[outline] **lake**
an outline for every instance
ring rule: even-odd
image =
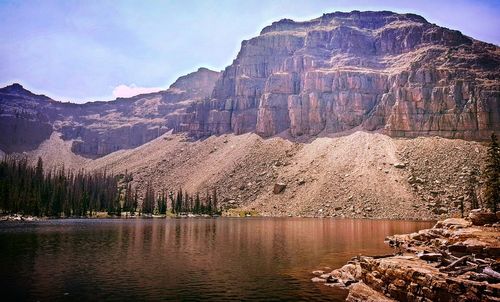
[[[71,219],[51,220],[28,223],[0,223],[0,282],[3,300],[57,301],[74,300],[86,301],[107,300],[112,301],[161,300],[218,301],[231,300],[344,301],[345,292],[310,282],[312,271],[327,266],[334,268],[340,267],[357,254],[374,255],[386,254],[392,251],[383,241],[386,235],[412,232],[433,226],[433,222],[303,218],[187,218],[183,219]]]

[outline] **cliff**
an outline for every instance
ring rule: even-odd
[[[395,137],[436,136],[474,140],[487,139],[492,132],[500,133],[500,47],[468,37],[457,31],[437,26],[414,14],[398,14],[390,12],[353,12],[348,13],[334,12],[309,21],[300,22],[284,19],[265,27],[257,37],[243,41],[237,57],[221,74],[204,68],[180,78],[165,91],[106,102],[91,102],[84,104],[61,103],[44,96],[35,95],[17,84],[0,89],[0,129],[6,134],[0,137],[0,149],[6,152],[22,152],[35,149],[55,131],[60,132],[64,141],[72,140],[72,152],[89,157],[98,157],[123,149],[135,148],[171,130],[199,138],[228,133],[240,134],[254,132],[265,138],[283,133],[288,138],[323,136],[354,129],[379,132]]]
[[[13,152],[23,152],[35,149],[44,141],[50,138],[53,131],[61,132],[63,140],[72,140],[72,152],[89,157],[99,157],[118,150],[137,147],[172,129],[176,128],[185,109],[192,103],[210,96],[219,73],[201,67],[197,71],[181,77],[166,90],[155,93],[144,94],[129,98],[119,98],[115,100],[106,102],[90,102],[83,104],[65,103],[56,101],[42,95],[36,95],[25,89],[19,84],[14,84],[0,89],[0,128],[5,135],[0,136],[0,149],[8,153]]]
[[[377,130],[392,136],[412,137],[428,135],[479,140],[487,138],[492,131],[500,132],[500,47],[466,37],[458,31],[437,26],[416,15],[387,12],[364,12],[354,11],[349,13],[334,12],[306,22],[284,19],[264,28],[259,36],[242,42],[240,51],[233,63],[225,69],[215,86],[210,99],[194,103],[187,109],[177,130],[184,131],[195,137],[206,137],[214,134],[255,132],[266,137],[286,131],[293,136],[329,134],[357,128],[373,131]]]

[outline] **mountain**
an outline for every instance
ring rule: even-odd
[[[387,12],[352,12],[348,13],[331,13],[309,21],[300,22],[284,19],[265,27],[259,36],[243,42],[235,60],[221,73],[203,69],[180,78],[165,91],[109,101],[81,104],[61,103],[44,96],[33,94],[17,84],[0,89],[0,152],[25,152],[33,164],[40,155],[49,168],[62,163],[71,168],[83,168],[90,171],[105,169],[115,174],[132,173],[132,184],[141,199],[149,182],[157,192],[180,189],[193,193],[217,188],[221,206],[273,216],[299,215],[318,216],[388,218],[435,218],[441,214],[458,215],[458,204],[466,199],[468,175],[482,169],[487,149],[482,142],[493,131],[500,133],[500,50],[498,46],[480,42],[455,31],[437,26],[416,15]],[[275,195],[275,185],[285,186],[284,190]]]
[[[301,22],[284,19],[265,27],[257,37],[243,41],[236,59],[221,74],[204,68],[178,79],[168,90],[105,102],[91,102],[83,104],[61,103],[44,96],[35,95],[16,83],[0,90],[0,127],[7,134],[0,138],[0,149],[6,152],[20,152],[35,149],[55,131],[62,133],[63,140],[72,140],[72,151],[92,159],[119,150],[137,147],[168,131],[185,132],[192,137],[199,138],[228,133],[240,134],[254,132],[264,137],[283,134],[292,139],[329,135],[357,129],[380,132],[395,137],[437,136],[475,140],[486,140],[492,131],[500,133],[500,48],[463,35],[457,31],[437,26],[414,14],[398,14],[391,12],[364,12],[354,11],[349,13],[338,12],[327,14],[313,20]]]
[[[130,98],[119,98],[115,100],[106,102],[89,102],[84,104],[64,103],[55,101],[43,95],[35,95],[18,84],[14,84],[0,89],[0,128],[5,134],[0,137],[0,149],[8,153],[13,152],[22,152],[35,149],[55,131],[60,132],[64,140],[72,140],[72,152],[88,157],[98,157],[119,150],[137,147],[172,129],[178,128],[182,114],[189,104],[210,96],[219,73],[201,67],[197,71],[181,77],[165,91],[140,95]]]
[[[190,106],[184,119],[184,130],[196,137],[206,137],[214,134],[255,132],[267,138],[285,131],[294,137],[336,133],[355,128],[372,131],[376,130],[395,137],[414,137],[427,135],[478,140],[487,139],[492,131],[500,132],[500,47],[469,38],[458,31],[437,26],[414,14],[398,14],[391,12],[364,12],[354,11],[349,13],[338,12],[327,14],[313,20],[302,22],[284,19],[265,27],[257,37],[242,42],[240,51],[231,65],[226,68],[214,88],[211,99]]]

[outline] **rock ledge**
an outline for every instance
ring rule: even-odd
[[[321,282],[328,286],[347,288],[350,294],[345,301],[499,301],[500,293],[500,260],[500,229],[497,223],[492,226],[474,226],[470,220],[451,218],[437,223],[433,228],[420,231],[416,233],[390,236],[386,242],[399,251],[394,255],[368,257],[364,256],[357,256],[340,268],[313,278],[315,282]]]

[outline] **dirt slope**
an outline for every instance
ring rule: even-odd
[[[224,205],[244,210],[253,210],[263,215],[282,216],[286,215],[389,218],[434,218],[441,214],[457,213],[459,199],[463,197],[465,184],[469,170],[478,168],[483,160],[485,149],[480,143],[434,137],[411,139],[394,139],[385,135],[358,131],[345,136],[317,138],[307,143],[295,143],[282,138],[263,139],[255,134],[213,136],[207,139],[193,142],[181,135],[167,134],[133,150],[122,150],[93,161],[87,161],[85,167],[90,170],[104,168],[115,173],[129,172],[133,174],[135,185],[142,191],[149,180],[158,191],[182,188],[192,193],[199,191],[204,194],[206,189],[216,187]],[[279,194],[273,194],[275,183],[287,184],[285,190]]]
[[[49,139],[42,142],[37,149],[19,154],[15,154],[14,156],[22,157],[26,156],[32,165],[36,164],[39,157],[43,158],[44,167],[47,169],[61,168],[63,166],[68,169],[75,170],[85,168],[85,164],[91,160],[74,153],[71,150],[72,140],[65,141],[60,138],[61,134],[57,132],[52,132]]]

